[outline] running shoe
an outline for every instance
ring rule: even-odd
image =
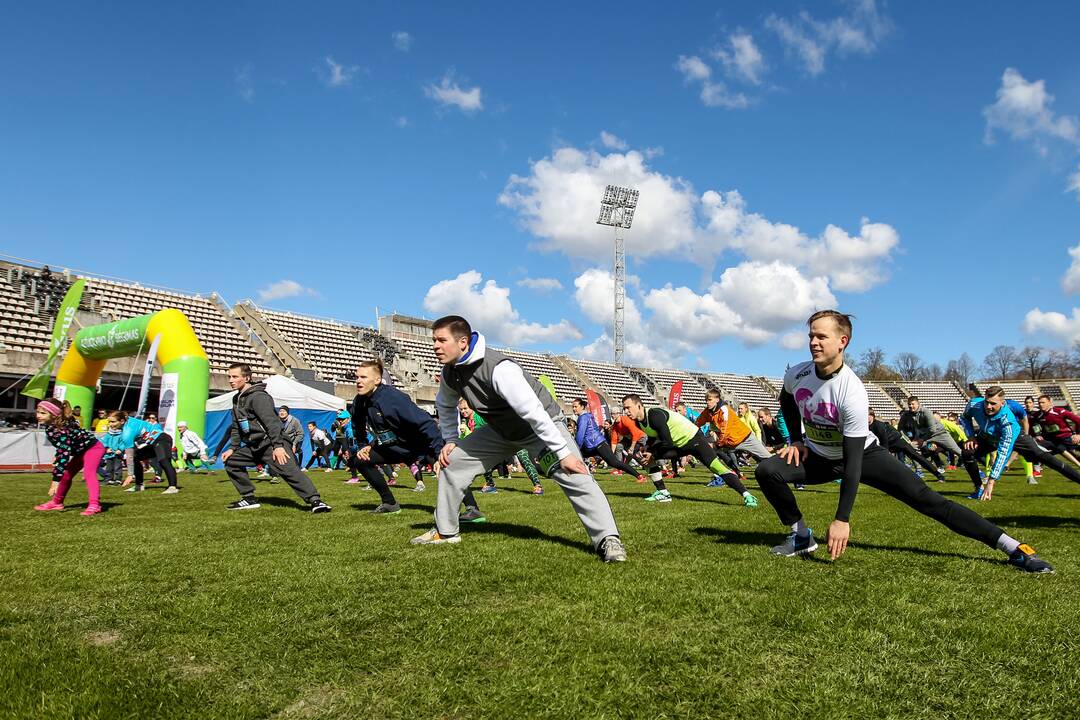
[[[938,475],[942,475],[946,472],[944,467],[938,467],[937,469],[937,473]]]
[[[953,471],[957,470],[957,466],[953,465],[948,465],[946,468],[947,471]]]
[[[399,504],[395,503],[394,504],[380,503],[377,507],[372,510],[372,514],[380,514],[393,515],[400,514],[401,508]]]
[[[353,485],[355,484],[359,484],[363,481],[358,477],[352,477],[343,483],[345,484]]]
[[[1039,484],[1037,479],[1033,476],[1029,476],[1027,479],[1027,484],[1032,485],[1037,485]]]
[[[498,492],[498,491],[495,485],[484,485],[479,492],[486,494],[494,494]]]
[[[538,496],[544,496],[544,491],[541,485],[534,485],[533,489],[531,494]]]
[[[420,536],[415,537],[410,540],[410,544],[415,545],[455,544],[461,543],[460,534],[448,537],[440,535],[436,529],[432,529]]]
[[[262,507],[254,497],[243,498],[226,506],[226,510],[248,510],[257,509]]]
[[[1026,572],[1037,573],[1053,573],[1055,569],[1047,562],[1039,558],[1032,547],[1026,544],[1020,544],[1017,549],[1009,555],[1008,562],[1011,565]]]
[[[966,497],[966,499],[973,500],[980,500],[982,497],[984,488],[980,487],[979,489]]]
[[[598,549],[598,553],[601,560],[606,563],[619,562],[626,562],[627,558],[626,550],[619,536],[612,535],[603,539],[600,544]]]
[[[643,483],[647,482],[647,478],[643,476],[639,476],[636,480],[636,483]]]
[[[394,473],[391,478],[387,480],[387,485],[390,486],[396,486],[397,484],[397,475],[398,474]]]
[[[816,550],[818,546],[812,534],[812,530],[808,529],[810,533],[806,536],[800,536],[796,533],[790,533],[783,544],[771,548],[772,554],[784,557],[790,557],[808,555]]]
[[[475,507],[466,507],[464,511],[459,516],[459,522],[480,523],[486,523],[486,517]]]
[[[1041,478],[1042,474],[1042,469],[1041,465],[1035,465],[1033,469],[1033,474],[1035,478]]]
[[[425,491],[426,487],[423,481],[421,480],[416,482],[416,486],[414,487],[413,492],[421,492]]]
[[[717,488],[724,487],[726,484],[725,480],[720,476],[714,474],[712,480],[705,485],[705,487],[713,488]]]
[[[743,498],[744,506],[748,508],[758,508],[758,501],[753,494],[747,493]]]
[[[324,469],[325,474],[326,473],[328,473],[332,472],[332,469],[328,467]]]
[[[946,477],[943,472],[937,476],[936,482],[941,483],[945,483],[946,481]]]
[[[262,478],[269,478],[270,476],[268,472],[269,471],[263,470],[257,476],[257,477]]]
[[[39,504],[33,508],[37,511],[63,511],[66,507],[62,504],[51,499],[43,504]]]
[[[100,504],[89,504],[79,515],[86,517],[92,516],[98,514],[102,512],[102,508]]]
[[[170,495],[179,494],[179,488],[176,486],[171,486],[167,488],[161,493],[164,495]]]
[[[801,491],[805,490],[806,486],[803,484],[794,484],[793,486],[794,490]]]
[[[668,503],[672,502],[672,498],[668,490],[664,489],[665,490],[657,490],[644,499],[648,502]]]
[[[623,471],[618,470],[616,469],[612,469],[609,474],[612,476],[616,476],[623,475]]]
[[[124,491],[130,493],[139,492],[144,492],[144,485],[133,485]]]
[[[319,498],[310,503],[309,508],[310,512],[314,514],[327,513],[333,509]]]

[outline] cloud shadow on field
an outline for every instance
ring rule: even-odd
[[[1024,528],[1075,528],[1080,529],[1080,518],[1040,515],[1015,515],[1011,516],[994,516],[990,518],[997,525],[1012,525]]]

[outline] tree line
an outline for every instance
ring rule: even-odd
[[[1080,376],[1080,346],[1067,351],[1035,346],[1017,347],[1009,345],[998,345],[987,354],[979,366],[966,351],[943,367],[937,363],[926,363],[917,354],[910,352],[896,353],[889,362],[885,351],[879,347],[871,347],[860,354],[852,367],[862,379],[868,381],[953,381],[965,386],[975,380],[1026,380],[1035,381],[1053,378],[1070,378]]]

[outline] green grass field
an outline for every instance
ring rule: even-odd
[[[1056,575],[1029,576],[1004,565],[1004,555],[945,530],[870,488],[862,488],[853,517],[853,545],[839,562],[772,558],[767,548],[783,538],[772,508],[744,509],[730,489],[705,489],[706,474],[695,471],[669,485],[676,502],[660,506],[644,503],[645,487],[624,478],[603,479],[631,557],[623,566],[598,562],[573,512],[552,481],[545,497],[532,497],[519,476],[479,499],[491,522],[466,528],[458,546],[412,547],[407,540],[430,527],[435,483],[423,494],[397,491],[405,511],[397,517],[372,517],[375,493],[342,484],[343,473],[313,475],[334,513],[318,516],[302,513],[287,485],[260,484],[261,510],[229,514],[222,508],[237,496],[222,474],[181,478],[182,494],[162,497],[158,485],[137,496],[103,488],[104,514],[81,519],[86,487],[77,482],[61,515],[31,511],[45,497],[47,475],[0,477],[0,715],[6,718],[507,718],[725,717],[752,718],[1077,718],[1080,714],[1080,487],[1048,472],[1037,487],[1013,472],[980,510],[1056,565]],[[811,526],[823,531],[835,508],[837,489],[832,483],[798,495]],[[960,502],[970,485],[956,473],[939,489]]]

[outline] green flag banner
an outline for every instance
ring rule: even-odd
[[[69,289],[59,307],[54,324],[48,356],[45,362],[42,366],[21,391],[22,395],[39,399],[43,399],[47,391],[56,357],[63,348],[65,340],[74,321],[76,312],[85,288],[85,280],[79,279]]]

